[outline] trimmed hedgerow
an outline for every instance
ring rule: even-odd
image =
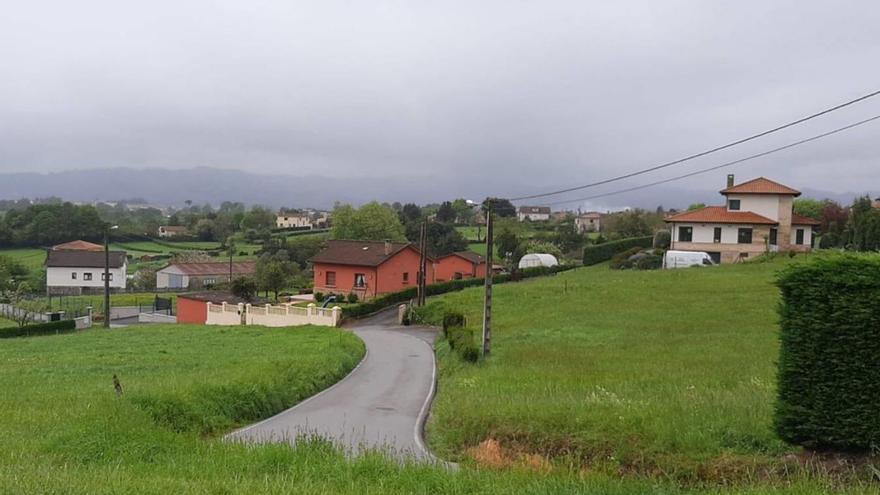
[[[9,338],[35,336],[46,335],[51,335],[74,332],[76,328],[75,320],[62,320],[58,321],[29,325],[22,327],[14,327],[0,328],[0,338]]]
[[[880,291],[880,256],[840,255],[820,258],[810,263],[791,266],[779,276],[777,283],[783,293],[780,307],[781,325],[781,342],[775,427],[780,437],[788,442],[814,448],[831,448],[849,450],[867,450],[880,447]]]
[[[594,265],[609,260],[616,254],[635,248],[651,248],[653,245],[653,236],[628,238],[615,241],[611,241],[601,244],[591,245],[584,248],[583,261],[584,266]]]
[[[479,360],[480,354],[480,349],[476,342],[475,334],[475,330],[469,328],[465,328],[457,326],[449,327],[445,332],[447,341],[450,348],[458,354],[464,360],[470,362],[475,362]]]
[[[414,286],[400,291],[385,294],[368,301],[342,308],[344,317],[356,318],[368,315],[397,304],[410,301],[417,296],[417,290]],[[484,285],[484,278],[468,278],[427,285],[427,295],[432,296],[460,290],[471,287]],[[573,265],[558,265],[553,267],[532,267],[518,271],[519,278],[529,278],[553,274],[569,270],[577,267]],[[493,283],[496,284],[508,282],[514,280],[510,274],[493,275]]]

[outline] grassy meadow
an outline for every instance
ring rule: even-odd
[[[494,326],[491,358],[473,366],[450,354],[444,341],[438,344],[441,368],[439,392],[428,428],[429,443],[440,456],[471,464],[510,464],[522,459],[540,459],[562,470],[595,472],[668,482],[678,486],[778,486],[797,478],[824,490],[829,473],[803,468],[790,456],[799,452],[778,439],[772,429],[776,372],[778,291],[773,284],[775,270],[797,259],[700,269],[657,271],[614,271],[603,264],[526,282],[497,285],[494,294]],[[446,308],[462,309],[479,336],[483,298],[481,289],[470,289],[431,300],[423,315],[436,323]],[[844,473],[847,490],[856,490],[870,475]],[[487,445],[495,449],[487,462]]]

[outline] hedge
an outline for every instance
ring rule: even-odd
[[[583,265],[586,266],[594,265],[611,259],[614,255],[636,247],[641,248],[649,248],[653,247],[653,236],[646,236],[644,237],[638,237],[622,239],[615,241],[611,241],[600,244],[588,246],[584,248],[583,259]]]
[[[22,327],[14,327],[0,328],[0,338],[9,338],[33,336],[46,335],[51,335],[74,332],[76,328],[75,320],[61,320],[58,321],[29,325]]]
[[[778,379],[778,398],[775,414],[775,429],[784,441],[813,448],[830,448],[848,450],[868,450],[880,447],[880,313],[880,256],[835,255],[819,258],[809,263],[790,266],[779,275],[777,283],[783,294],[779,310],[781,318],[781,343]]]
[[[343,316],[351,318],[355,318],[368,315],[397,304],[408,302],[417,297],[417,290],[415,286],[403,290],[386,294],[365,302],[343,308]],[[518,271],[516,276],[509,274],[493,275],[493,284],[505,283],[509,281],[547,275],[569,270],[577,267],[573,265],[559,265],[552,267],[532,267]],[[432,296],[460,290],[468,287],[481,286],[485,283],[483,278],[469,278],[427,285],[427,295]]]

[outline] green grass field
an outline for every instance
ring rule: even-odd
[[[46,256],[46,252],[44,249],[36,248],[16,248],[14,249],[4,249],[0,250],[0,255],[9,257],[26,267],[30,271],[38,271],[42,269]]]
[[[470,464],[480,457],[479,442],[490,439],[497,441],[512,460],[527,455],[538,456],[561,468],[669,481],[682,486],[750,485],[755,479],[780,484],[794,477],[825,487],[825,474],[808,472],[785,460],[786,454],[798,452],[777,438],[772,429],[777,353],[777,289],[773,286],[774,272],[788,260],[703,269],[656,271],[613,271],[605,265],[576,270],[533,281],[500,285],[495,289],[492,357],[476,366],[466,364],[448,352],[446,342],[438,344],[441,365],[440,390],[429,426],[429,442],[440,455]],[[424,314],[435,322],[446,307],[465,310],[470,326],[480,329],[483,296],[481,289],[470,289],[433,300]]]
[[[0,328],[10,327],[14,326],[18,326],[16,325],[18,324],[11,320],[1,317],[0,318]]]

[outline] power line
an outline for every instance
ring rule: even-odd
[[[714,148],[679,159],[623,175],[614,177],[583,185],[543,193],[511,198],[510,201],[514,201],[544,197],[589,188],[614,182],[672,166],[717,152],[782,130],[865,100],[880,94],[880,89],[873,92],[788,123]]]
[[[545,203],[546,206],[552,206],[562,204],[585,201],[643,189],[687,178],[734,165],[765,156],[791,148],[848,130],[874,121],[880,119],[880,114],[873,117],[808,138],[797,141],[789,144],[739,159],[670,178],[650,183],[610,192],[576,199]]]

